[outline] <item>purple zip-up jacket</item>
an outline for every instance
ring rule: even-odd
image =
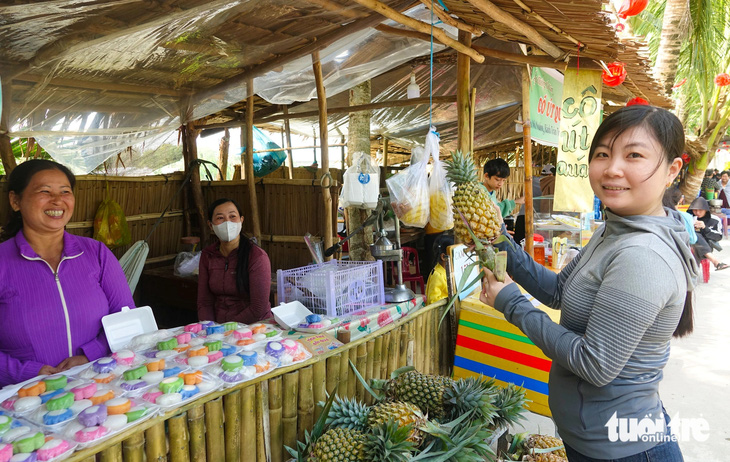
[[[84,354],[91,362],[110,353],[101,322],[101,317],[119,311],[124,306],[135,307],[125,276],[117,259],[101,242],[64,232],[64,244],[61,261],[55,274],[48,263],[33,251],[21,230],[14,238],[0,244],[0,325],[3,331],[0,335],[0,386],[17,383],[36,376],[43,365],[55,366],[68,357]]]

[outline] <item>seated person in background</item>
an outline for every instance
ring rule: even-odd
[[[722,229],[720,220],[710,214],[709,204],[705,198],[697,197],[690,205],[687,212],[692,214],[697,218],[694,222],[694,226],[697,236],[697,241],[692,247],[695,252],[695,256],[698,260],[705,258],[712,262],[717,270],[723,270],[730,266],[720,261],[712,255],[713,248],[719,247],[718,241],[722,240]]]
[[[126,306],[133,308],[134,304],[126,278],[118,261],[109,249],[99,241],[67,233],[64,229],[74,213],[75,200],[73,192],[75,177],[67,168],[53,161],[37,159],[21,163],[11,173],[8,180],[9,197],[12,213],[0,237],[0,321],[5,328],[0,338],[0,386],[21,382],[40,374],[53,374],[107,355],[111,352],[102,327],[101,318]]]
[[[429,275],[426,288],[427,304],[431,304],[448,297],[447,277],[445,267],[447,250],[448,246],[454,245],[454,238],[452,234],[444,233],[438,236],[434,242],[433,247],[433,253],[435,256],[434,270]]]
[[[487,190],[491,199],[499,208],[502,217],[506,217],[512,213],[516,205],[524,204],[524,195],[516,200],[506,199],[499,201],[496,200],[496,190],[500,189],[504,184],[510,173],[509,165],[504,159],[499,158],[488,161],[484,166],[483,169],[484,174],[483,183]]]
[[[709,199],[713,199],[716,192],[718,192],[722,189],[720,185],[713,175],[713,169],[706,169],[705,176],[702,181],[700,191],[700,196]]]
[[[549,164],[543,167],[543,173],[544,177],[540,179],[540,185],[541,195],[553,195],[555,188],[555,174],[556,170],[554,166]]]
[[[265,251],[241,234],[242,224],[244,219],[236,202],[230,199],[219,199],[211,204],[208,211],[208,225],[218,238],[219,242],[205,248],[202,252],[199,265],[198,292],[198,320],[210,320],[220,323],[233,321],[249,324],[272,317],[269,299],[271,283],[271,266],[269,258]]]

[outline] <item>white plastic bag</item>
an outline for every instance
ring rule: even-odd
[[[344,175],[344,182],[341,197],[343,208],[350,207],[355,207],[368,209],[372,209],[377,206],[379,191],[379,170],[368,153],[358,152],[354,155],[353,164],[346,171]]]
[[[192,276],[198,274],[199,268],[200,252],[180,252],[175,259],[174,268],[174,274],[178,276]]]
[[[439,158],[440,153],[439,148],[439,137],[432,126],[431,130],[426,138],[426,151],[429,152],[433,160],[433,167],[429,182],[430,208],[430,214],[429,222],[432,227],[438,230],[443,231],[450,229],[454,226],[454,221],[452,207],[453,190],[449,182],[446,177],[446,171],[442,163]]]
[[[405,225],[423,228],[429,221],[429,196],[427,170],[428,156],[423,148],[417,147],[412,150],[411,165],[385,181],[389,191],[391,205],[396,215]]]

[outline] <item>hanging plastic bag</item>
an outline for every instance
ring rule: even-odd
[[[429,221],[429,196],[427,170],[428,157],[424,148],[418,147],[412,150],[411,165],[385,181],[390,195],[391,205],[396,215],[405,225],[423,228]]]
[[[274,142],[262,131],[255,126],[253,129],[253,147],[254,151],[266,151],[268,152],[254,152],[253,156],[254,172],[254,177],[263,177],[277,170],[285,161],[287,157],[286,151]],[[247,150],[244,145],[241,149],[242,155]],[[272,149],[276,151],[268,151]]]
[[[176,257],[174,265],[174,274],[177,276],[189,276],[198,275],[199,269],[199,263],[201,252],[180,252]]]
[[[94,220],[94,231],[93,238],[103,243],[111,249],[132,243],[131,242],[131,236],[125,216],[121,206],[118,203],[111,199],[108,182],[106,185],[106,197],[102,202],[97,210]]]
[[[433,162],[433,167],[429,182],[430,208],[430,214],[429,222],[432,227],[440,231],[444,231],[453,228],[454,224],[452,205],[452,199],[453,193],[451,185],[447,179],[445,168],[439,158],[440,154],[439,147],[439,138],[433,126],[426,138],[426,151],[432,156]]]
[[[379,191],[379,170],[368,153],[358,152],[353,155],[354,160],[352,165],[346,171],[344,175],[342,194],[342,207],[354,207],[368,209],[373,209],[377,206]]]

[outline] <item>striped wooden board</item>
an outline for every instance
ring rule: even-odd
[[[548,404],[548,379],[551,362],[517,327],[508,322],[500,312],[478,301],[479,292],[475,292],[461,302],[461,309],[457,335],[454,364],[454,378],[483,375],[494,378],[499,385],[504,386],[509,382],[526,388],[526,396],[531,402],[526,406],[530,411],[547,416],[551,416]],[[546,312],[555,322],[559,322],[560,313],[541,304],[527,293],[526,295],[536,307]]]

